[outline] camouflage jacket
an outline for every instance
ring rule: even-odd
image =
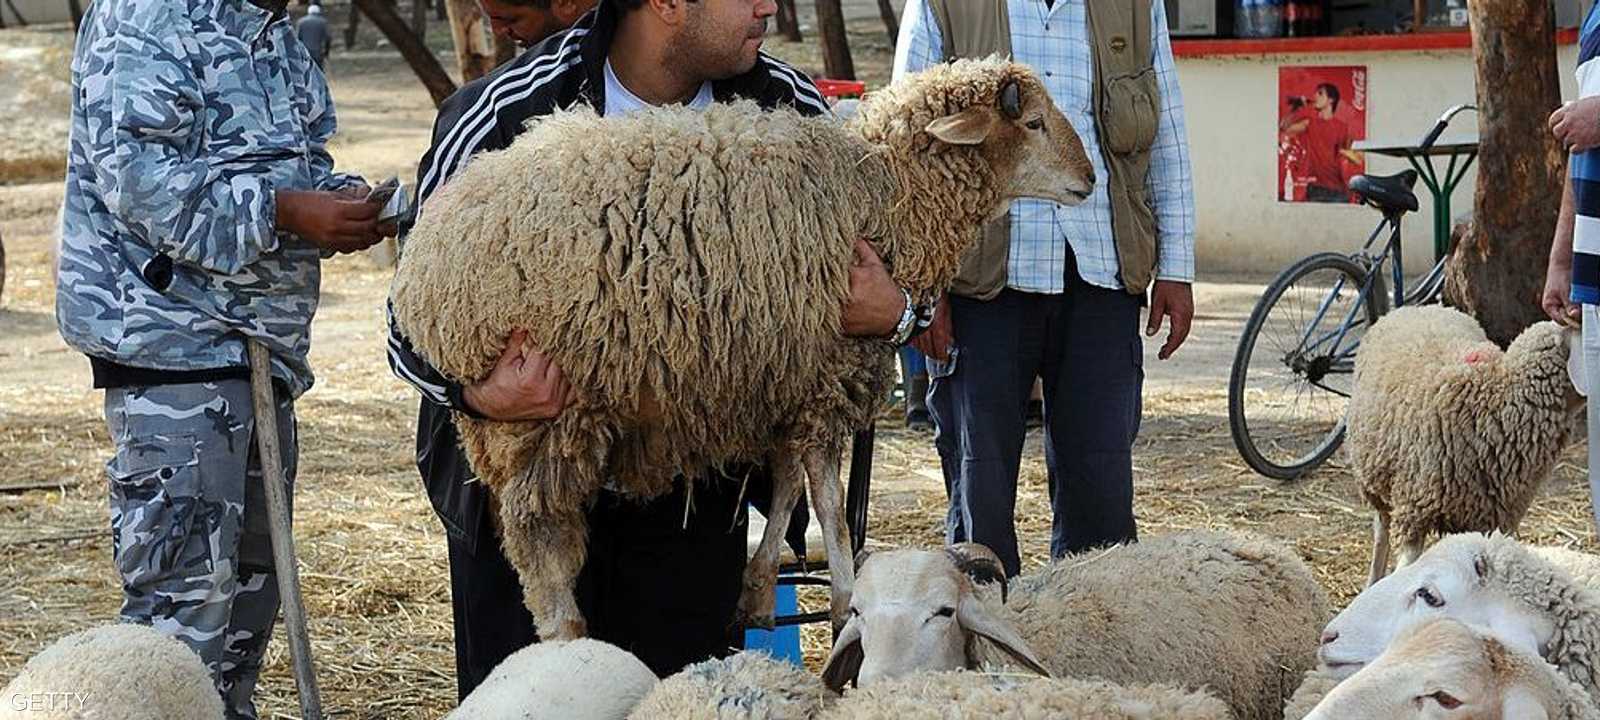
[[[308,362],[309,327],[318,303],[321,252],[308,241],[276,231],[274,189],[334,189],[358,179],[334,173],[325,146],[337,124],[327,86],[286,17],[241,0],[97,0],[79,31],[72,70],[73,96],[57,285],[57,319],[63,339],[80,352],[131,367],[181,371],[244,366],[244,335],[262,339],[273,352],[274,372],[297,397],[314,382]]]

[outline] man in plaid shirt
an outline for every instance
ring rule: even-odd
[[[949,500],[948,540],[982,542],[999,554],[1009,575],[1020,570],[1013,516],[1029,389],[1036,375],[1044,380],[1046,456],[1053,513],[1052,556],[1134,538],[1131,450],[1140,420],[1143,346],[1138,330],[1145,293],[1125,288],[1112,227],[1112,202],[1103,182],[1083,204],[1071,208],[1040,200],[1019,200],[1012,208],[1005,288],[987,301],[953,294],[940,305],[932,327],[915,344],[929,356],[930,402]],[[1192,317],[1194,207],[1182,102],[1173,65],[1163,2],[1138,1],[1149,6],[1157,124],[1144,191],[1155,214],[1156,260],[1145,333],[1153,336],[1166,318],[1171,328],[1158,357],[1166,359],[1185,341]],[[1006,0],[1012,58],[1035,68],[1055,102],[1079,133],[1101,179],[1109,177],[1094,110],[1096,50],[1089,24],[1090,0]],[[895,78],[946,60],[933,0],[907,0],[894,65]]]

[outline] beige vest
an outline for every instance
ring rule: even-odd
[[[1093,98],[1095,129],[1109,176],[1105,181],[1112,211],[1112,223],[1121,279],[1129,294],[1143,294],[1153,278],[1157,262],[1155,217],[1146,189],[1150,150],[1158,127],[1159,89],[1152,61],[1150,0],[1088,0],[1088,21],[1094,48],[1095,84]],[[1011,38],[1007,0],[927,0],[940,31],[946,60],[984,57],[995,54],[1011,57]],[[1006,285],[1010,243],[1010,214],[984,228],[979,240],[964,257],[962,268],[950,291],[955,294],[985,300],[995,297]]]

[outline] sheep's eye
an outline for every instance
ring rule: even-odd
[[[1459,707],[1462,703],[1459,699],[1444,691],[1437,691],[1425,697],[1432,699],[1444,709],[1449,710]]]
[[[1444,606],[1444,601],[1438,597],[1427,587],[1421,587],[1416,591],[1415,595],[1430,607],[1437,608]]]
[[[941,607],[935,614],[936,616],[943,617],[952,617],[955,613],[955,608],[947,606],[945,607]]]
[[[1042,118],[1037,118],[1027,122],[1025,125],[1029,130],[1039,130],[1043,129],[1044,125]]]

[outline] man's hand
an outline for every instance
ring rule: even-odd
[[[1570,301],[1571,263],[1564,264],[1553,262],[1549,266],[1544,290],[1541,299],[1541,306],[1547,316],[1558,323],[1573,328],[1581,328],[1581,308]]]
[[[1194,310],[1191,284],[1183,282],[1158,280],[1154,283],[1146,330],[1146,336],[1154,336],[1160,328],[1163,316],[1171,319],[1168,338],[1158,353],[1158,359],[1165,360],[1170,358],[1186,339],[1190,331]]]
[[[855,259],[849,273],[850,296],[843,310],[843,331],[845,335],[859,337],[885,337],[894,332],[906,308],[905,297],[889,275],[878,255],[864,239],[858,239],[854,247]]]
[[[381,208],[379,204],[350,199],[341,191],[302,191],[280,190],[275,192],[276,206],[276,224],[278,229],[294,233],[321,248],[340,253],[347,253],[362,250],[378,242],[383,236],[376,221]]]
[[[487,378],[464,389],[463,396],[471,409],[493,420],[504,421],[526,421],[550,419],[559,415],[573,400],[574,390],[555,363],[543,354],[531,348],[525,348],[526,331],[518,330],[513,332],[501,357]]]
[[[1567,151],[1574,153],[1583,152],[1600,146],[1600,96],[1594,96],[1567,103],[1553,112],[1549,118],[1549,125],[1556,138]]]
[[[911,345],[926,356],[942,362],[949,361],[949,350],[954,345],[953,326],[951,321],[948,296],[943,296],[937,304],[931,323],[927,329],[911,341]]]

